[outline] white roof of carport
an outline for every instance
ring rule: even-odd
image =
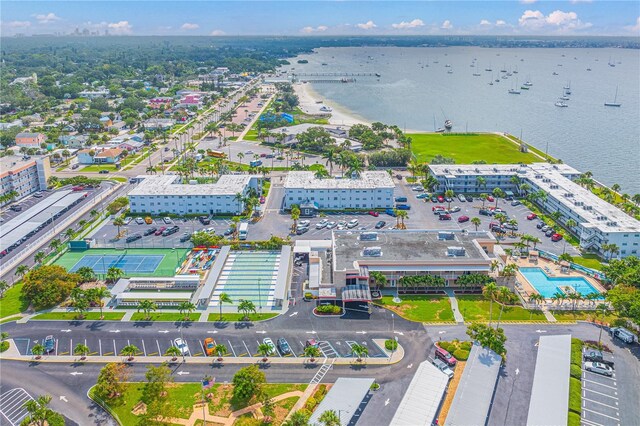
[[[309,419],[309,424],[315,426],[323,424],[319,422],[319,417],[326,411],[332,410],[339,414],[341,426],[346,426],[350,424],[352,419],[357,412],[364,399],[369,392],[371,385],[376,381],[372,378],[346,378],[340,377],[335,383]]]
[[[428,426],[432,425],[441,403],[447,387],[449,379],[446,375],[428,361],[424,361],[419,366],[389,426]]]

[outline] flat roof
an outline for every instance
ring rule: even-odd
[[[346,426],[350,424],[359,407],[366,396],[375,380],[372,378],[341,378],[337,379],[335,383],[315,410],[309,420],[309,424],[313,426],[320,426],[324,424],[319,421],[320,416],[326,411],[332,410],[339,414],[341,426]]]
[[[144,179],[136,188],[129,192],[128,196],[144,196],[167,195],[175,196],[212,195],[233,195],[244,192],[246,187],[254,176],[246,175],[222,175],[217,182],[213,184],[181,184],[179,175],[163,175],[157,176],[143,175]]]
[[[158,300],[180,300],[189,301],[191,298],[192,292],[188,291],[178,292],[164,292],[166,291],[146,292],[133,291],[131,292],[124,292],[116,295],[115,298],[118,300],[137,300],[141,299]]]
[[[360,189],[395,188],[395,184],[392,179],[386,171],[365,171],[361,173],[359,178],[351,178],[347,177],[339,179],[333,178],[326,178],[320,179],[316,177],[314,172],[310,171],[293,171],[288,173],[284,185],[284,189],[314,189],[321,190]]]
[[[481,270],[488,268],[491,260],[476,240],[493,239],[487,232],[475,232],[449,231],[443,232],[453,235],[454,239],[450,240],[440,239],[443,231],[433,230],[382,230],[375,232],[369,231],[333,230],[334,252],[333,258],[334,270],[351,270],[363,265],[369,265],[370,269],[375,269],[399,265],[420,267],[426,265],[436,266],[446,262],[448,268],[457,264],[468,266],[475,264]],[[364,256],[364,248],[380,248],[380,256]],[[448,248],[460,248],[464,250],[464,255],[452,256],[448,254]],[[377,234],[375,240],[360,240],[360,234]]]
[[[419,366],[400,403],[389,426],[431,426],[438,412],[450,378],[428,361],[423,361]]]
[[[527,425],[534,426],[559,425],[567,424],[568,418],[569,384],[570,377],[571,335],[557,335],[553,336],[540,336],[537,357],[527,420]]]
[[[502,360],[500,356],[490,349],[475,344],[472,348],[451,406],[445,421],[445,426],[480,425],[485,425],[487,421],[493,396],[493,391],[497,381]]]
[[[6,174],[5,173],[25,166],[34,165],[36,160],[44,158],[44,156],[31,155],[29,159],[24,159],[24,155],[8,155],[10,156],[0,157],[0,170],[2,174]]]

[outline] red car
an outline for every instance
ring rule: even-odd
[[[452,215],[448,214],[441,215],[443,214],[439,215],[439,220],[451,220],[451,216]]]
[[[261,196],[259,200],[260,204],[264,204],[266,200],[264,196]]]
[[[76,186],[71,189],[74,191],[80,191],[84,190],[84,186]]]
[[[440,196],[437,196],[438,201],[442,203],[443,201],[444,203],[444,197],[439,195]]]
[[[537,215],[534,213],[532,213],[527,216],[528,221],[529,220],[533,220],[537,218]]]
[[[486,201],[493,202],[495,201],[494,197],[490,196],[488,196],[487,199],[488,200]]]
[[[368,214],[374,217],[378,217],[379,215],[380,214],[376,211],[369,211]]]
[[[163,231],[167,229],[165,226],[160,227],[157,231],[156,231],[154,235],[158,236],[162,235]]]
[[[443,206],[437,205],[432,207],[432,211],[441,210],[445,210],[447,209]]]
[[[552,235],[551,239],[554,243],[555,242],[559,241],[563,239],[563,236],[561,234],[557,234]]]
[[[451,367],[455,366],[457,362],[457,360],[447,351],[440,347],[436,346],[435,353],[435,357],[440,359],[445,362]]]
[[[262,158],[265,158],[267,154],[265,153],[264,153],[260,154],[261,159]]]
[[[463,216],[465,215],[458,217],[458,222],[461,223],[469,221],[471,219],[467,216]]]

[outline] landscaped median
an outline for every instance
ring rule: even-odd
[[[101,320],[118,321],[124,318],[125,312],[103,312],[102,319],[100,312],[90,312],[86,313],[80,318],[77,312],[48,312],[39,314],[31,318],[30,320],[64,320],[75,321],[79,320],[90,321],[97,321]]]
[[[379,300],[375,300],[374,303],[390,310],[405,319],[418,322],[450,323],[455,324],[454,315],[447,296],[414,296],[402,295],[400,303],[395,303],[392,296],[384,296]]]
[[[571,341],[571,357],[569,391],[569,403],[568,426],[581,426],[582,400],[582,349],[584,345],[580,339],[572,338]]]

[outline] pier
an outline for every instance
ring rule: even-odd
[[[304,83],[355,83],[357,79],[351,78],[343,78],[341,79],[310,79],[300,80]]]
[[[305,77],[309,76],[318,77],[380,77],[380,73],[374,73],[352,72],[314,72],[310,73],[290,73],[294,77]]]

